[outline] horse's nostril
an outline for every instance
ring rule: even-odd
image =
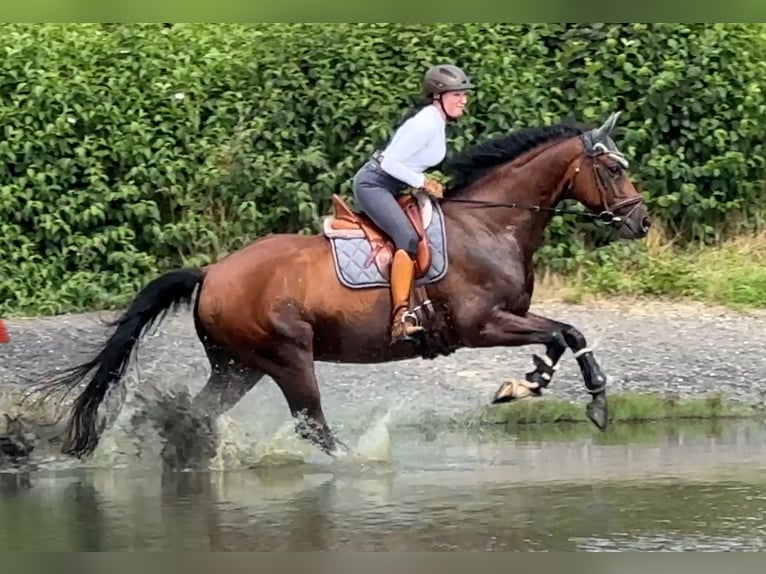
[[[644,217],[641,222],[642,229],[645,233],[647,230],[648,232],[651,227],[652,226],[651,221],[648,217]]]

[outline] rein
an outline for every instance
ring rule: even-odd
[[[495,207],[527,210],[533,212],[537,212],[546,211],[555,214],[565,214],[572,215],[589,219],[597,219],[603,223],[608,225],[614,223],[621,222],[623,218],[615,215],[612,211],[605,210],[597,214],[588,212],[576,211],[572,209],[567,209],[555,207],[548,207],[536,205],[524,205],[516,203],[505,203],[471,199],[459,198],[439,198],[439,202],[465,203],[485,207]]]

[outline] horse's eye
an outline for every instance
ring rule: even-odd
[[[616,176],[620,174],[622,169],[620,165],[609,164],[607,167],[609,171],[612,175]]]

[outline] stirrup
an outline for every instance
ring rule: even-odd
[[[407,309],[401,316],[400,321],[405,324],[409,318],[410,319],[414,327],[421,327],[419,319],[413,310]]]
[[[392,343],[398,341],[408,341],[419,342],[419,337],[422,337],[424,329],[420,324],[417,315],[410,310],[405,310],[397,321],[395,319],[391,326]]]

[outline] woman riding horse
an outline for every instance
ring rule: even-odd
[[[391,344],[410,337],[424,329],[406,319],[414,277],[414,262],[417,256],[418,235],[395,198],[409,187],[424,190],[433,197],[441,197],[443,191],[440,182],[425,176],[425,171],[441,163],[446,155],[446,121],[456,121],[463,114],[467,99],[467,92],[474,87],[464,72],[456,66],[444,64],[431,67],[425,74],[423,88],[429,103],[399,127],[382,153],[376,153],[356,174],[353,181],[354,196],[365,214],[392,239],[395,247],[390,276],[392,307]]]

